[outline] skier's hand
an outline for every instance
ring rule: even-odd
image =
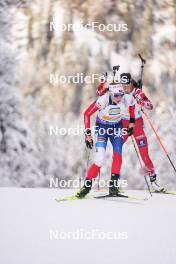
[[[139,79],[137,83],[137,88],[142,89],[143,84],[141,79]]]
[[[138,100],[138,105],[142,108],[144,108],[148,110],[152,110],[153,108],[153,107],[152,103],[148,100],[140,100],[139,102]]]
[[[136,88],[138,88],[138,84],[137,84],[136,80],[132,79],[131,80],[131,84]]]
[[[86,135],[85,141],[86,145],[87,148],[92,149],[93,147],[93,140],[91,134],[90,136]]]
[[[105,94],[108,90],[105,85],[104,83],[100,83],[97,88],[96,93],[98,96],[101,96]]]
[[[128,136],[132,136],[134,132],[134,123],[129,123],[129,126],[127,131],[128,135]]]
[[[97,88],[96,93],[98,96],[101,96],[105,94],[108,90],[106,87],[107,77],[107,73],[102,73],[100,77],[100,82]]]
[[[134,132],[134,128],[133,127],[129,127],[127,131],[128,135],[128,136],[132,136]]]
[[[85,132],[85,139],[86,147],[90,149],[94,148],[93,147],[93,139],[91,135],[91,130],[89,129],[88,128]]]
[[[151,102],[147,100],[145,101],[144,102],[143,107],[148,110],[152,110],[153,108],[153,106]]]

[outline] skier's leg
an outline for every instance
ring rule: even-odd
[[[138,123],[135,127],[134,132],[134,136],[140,152],[141,157],[144,163],[148,174],[150,178],[150,181],[154,190],[157,191],[161,192],[164,191],[165,188],[159,185],[159,184],[157,181],[157,176],[155,172],[155,169],[153,163],[150,158],[149,156],[148,147],[148,143],[147,138],[142,125],[138,125]]]
[[[90,168],[89,169],[87,173],[86,179],[87,179],[91,180],[96,178],[97,177],[101,167],[103,166],[105,155],[107,143],[108,138],[107,134],[101,135],[98,134],[97,137],[95,147],[96,147],[96,151],[94,157],[94,162]]]
[[[125,128],[127,131],[129,124],[129,120],[122,120],[123,128]],[[128,138],[128,135],[127,132],[125,136],[124,134],[124,144],[126,142]]]
[[[113,157],[112,162],[111,173],[114,174],[120,174],[121,167],[122,163],[122,156],[118,151],[114,150],[113,151]]]
[[[99,133],[97,134],[96,145],[95,143],[96,150],[94,159],[94,163],[92,164],[88,170],[84,184],[84,185],[77,194],[76,196],[79,198],[82,198],[90,192],[92,185],[92,180],[96,178],[97,177],[101,167],[102,167],[104,160],[107,143],[108,137],[106,133],[104,135],[100,135]]]
[[[94,162],[89,169],[87,173],[86,179],[87,179],[91,180],[96,178],[97,177],[100,170],[100,169],[103,165],[105,154],[105,149],[101,147],[102,148],[96,148],[96,150]]]
[[[110,140],[113,147],[113,155],[111,171],[111,185],[109,189],[109,194],[112,195],[118,195],[119,191],[118,185],[118,181],[120,177],[120,174],[122,162],[122,149],[124,142],[124,137],[115,135],[110,137]]]
[[[149,175],[155,174],[155,171],[154,166],[149,156],[148,147],[148,143],[147,138],[144,131],[142,126],[138,126],[136,125],[134,129],[134,137],[139,149],[140,154]]]

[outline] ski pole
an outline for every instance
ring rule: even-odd
[[[100,188],[100,178],[101,174],[99,170],[98,178],[98,182],[97,189],[99,192]]]
[[[139,58],[140,58],[142,63],[141,66],[141,83],[142,81],[144,68],[144,64],[145,66],[146,60],[140,55],[142,54],[138,54]]]
[[[87,157],[86,166],[86,170],[88,170],[89,163],[90,157],[90,149],[88,149],[87,152]]]
[[[88,171],[89,162],[90,158],[90,149],[88,149],[87,152],[87,158],[86,167],[86,171]],[[99,170],[98,183],[97,188],[98,192],[100,189],[100,178],[101,174]]]
[[[140,164],[142,170],[143,172],[143,167],[141,159],[136,146],[133,136],[131,136],[132,141],[136,154]],[[152,198],[152,194],[147,180],[146,176],[144,176],[144,177],[145,181],[149,192]]]
[[[175,172],[176,172],[176,168],[173,163],[168,152],[162,142],[158,134],[151,121],[149,117],[146,112],[142,109],[141,110],[145,116],[149,124],[152,129],[152,130],[156,136],[157,139],[161,147],[166,155],[166,157],[167,157]]]
[[[90,149],[88,149],[86,148],[87,159],[86,160],[86,165],[84,169],[87,175],[89,163],[90,157]],[[80,176],[80,184],[82,179]]]
[[[113,83],[115,80],[115,76],[117,71],[119,70],[120,66],[118,64],[117,66],[113,66]]]
[[[141,82],[141,87],[139,88],[142,88],[142,82],[143,76],[144,66],[146,62],[146,60],[140,55],[142,54],[138,54],[138,55],[140,59],[142,64],[141,65],[141,74],[140,78]]]
[[[140,164],[142,171],[143,169],[143,167],[142,162],[137,149],[133,136],[131,136],[132,142],[136,153]]]

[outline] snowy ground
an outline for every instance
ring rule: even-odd
[[[62,203],[57,203],[53,198],[65,196],[74,192],[70,190],[34,189],[27,189],[1,188],[0,191],[0,246],[1,250],[0,257],[0,263],[5,264],[49,264],[62,263],[66,264],[95,263],[109,264],[114,263],[124,264],[128,263],[133,264],[157,264],[176,263],[175,243],[176,233],[176,196],[163,195],[157,194],[147,201],[129,201],[120,198],[114,201],[94,200],[85,200]],[[103,239],[105,240],[97,239],[91,240],[81,239],[77,240],[73,239],[68,240],[50,239],[50,230],[65,232],[81,230],[84,232],[96,230],[103,232],[127,232],[127,239],[111,240]],[[143,197],[149,197],[149,195],[139,191],[130,193]]]

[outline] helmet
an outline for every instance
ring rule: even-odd
[[[122,73],[120,76],[120,80],[121,84],[130,84],[131,82],[131,74],[129,73]]]
[[[122,84],[118,83],[110,83],[108,89],[109,87],[109,92],[113,94],[113,95],[122,96],[124,95],[124,92]]]

